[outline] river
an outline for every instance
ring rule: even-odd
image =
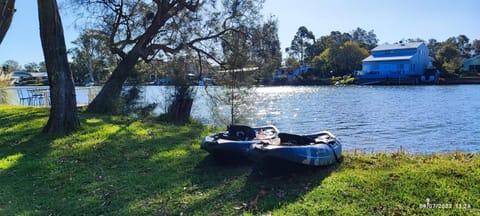
[[[364,152],[395,152],[401,148],[409,153],[437,153],[457,151],[472,152],[480,152],[480,85],[453,85],[449,86],[326,86],[300,87],[296,86],[266,87],[255,88],[245,99],[251,103],[241,103],[244,123],[253,125],[275,124],[281,131],[291,133],[306,133],[326,129],[335,134],[342,143],[345,150],[350,151],[358,150]],[[192,115],[206,124],[219,124],[218,115],[228,118],[229,106],[213,106],[206,91],[203,87],[199,87],[196,92]],[[156,113],[165,111],[165,99],[170,93],[166,87],[147,86],[144,91],[143,103],[155,102],[159,104]],[[89,102],[87,90],[83,89],[76,95],[83,95],[77,100]],[[219,87],[210,87],[206,89],[210,95],[219,95]]]

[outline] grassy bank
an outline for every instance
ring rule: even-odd
[[[47,121],[47,109],[4,106],[0,106],[0,215],[205,215],[271,214],[276,215],[390,215],[436,214],[451,215],[480,215],[480,155],[457,153],[433,155],[385,154],[365,154],[349,153],[343,155],[343,162],[339,165],[325,168],[305,169],[281,176],[262,176],[254,165],[248,163],[232,164],[223,164],[215,161],[199,148],[201,138],[212,131],[208,128],[196,123],[181,127],[162,124],[149,120],[135,120],[128,118],[81,114],[82,130],[65,138],[53,140],[40,134],[41,128]]]

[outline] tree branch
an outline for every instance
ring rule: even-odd
[[[111,30],[108,42],[108,45],[112,53],[119,55],[122,59],[126,57],[126,53],[120,48],[118,48],[118,44],[115,42],[115,38],[119,29],[121,22],[121,18],[122,18],[121,14],[123,13],[123,0],[120,3],[120,5],[116,5],[114,9],[113,10],[116,16],[115,20],[112,27],[112,32]]]
[[[16,11],[14,7],[15,3],[15,0],[5,0],[7,1],[2,1],[0,4],[0,45],[9,28],[12,21],[13,16],[15,12]]]

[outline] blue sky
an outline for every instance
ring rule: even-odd
[[[279,33],[282,49],[286,48],[290,43],[297,30],[301,26],[305,26],[314,33],[317,38],[324,35],[328,35],[331,31],[349,32],[359,27],[369,31],[373,29],[381,43],[393,43],[403,39],[414,38],[421,38],[426,40],[434,38],[441,42],[449,37],[464,34],[471,39],[480,39],[480,27],[478,27],[480,0],[474,0],[295,0],[266,0],[263,11],[265,18],[273,14],[279,21]],[[10,59],[15,60],[22,65],[32,62],[43,62],[43,57],[39,35],[38,18],[36,6],[36,1],[26,0],[16,0],[17,11],[10,29],[0,47],[0,65]],[[62,11],[62,16],[67,46],[72,47],[71,43],[77,36],[74,19],[66,15],[66,11]],[[60,5],[63,0],[59,0]]]

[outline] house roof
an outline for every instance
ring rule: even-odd
[[[399,56],[381,57],[375,57],[371,55],[363,60],[361,61],[366,62],[370,62],[387,61],[406,61],[410,60],[413,56]]]
[[[391,44],[386,44],[380,45],[373,49],[372,51],[377,51],[392,50],[411,49],[415,49],[419,47],[424,43],[422,42],[412,42],[410,43]]]
[[[465,59],[463,63],[466,64],[470,64],[472,62],[480,61],[480,55],[479,55],[472,57],[468,59]]]

